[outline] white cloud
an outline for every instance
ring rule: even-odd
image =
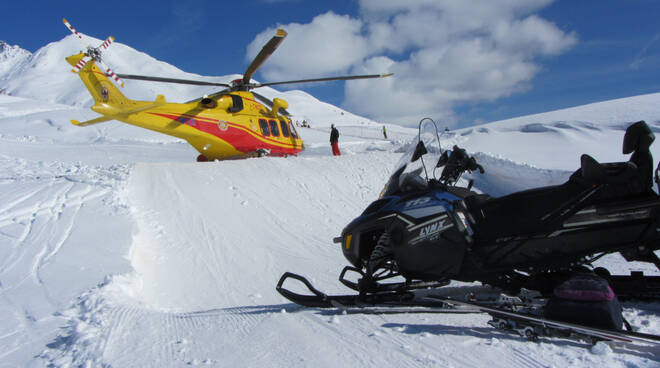
[[[465,102],[491,101],[530,88],[532,79],[541,69],[540,60],[544,57],[561,54],[578,42],[576,36],[565,32],[533,13],[550,4],[551,0],[478,0],[466,2],[446,0],[361,0],[359,18],[338,15],[331,12],[317,16],[310,23],[281,25],[290,33],[289,38],[262,68],[263,77],[272,80],[293,79],[349,73],[371,73],[394,72],[394,78],[346,82],[344,108],[384,121],[414,125],[420,118],[428,116],[450,122],[455,119],[452,107]],[[248,48],[248,56],[253,57],[275,31],[270,29],[259,34]]]
[[[367,54],[367,40],[361,33],[363,21],[329,12],[315,17],[310,24],[293,23],[277,27],[286,29],[288,37],[260,70],[266,80],[284,80],[323,76],[344,72],[353,65],[360,63]],[[257,35],[247,48],[247,59],[251,61],[256,56],[263,46],[277,32],[272,27]]]
[[[499,46],[513,52],[517,52],[530,57],[536,54],[549,55],[559,54],[572,46],[576,40],[574,33],[567,35],[553,24],[534,15],[521,20],[516,20],[509,22],[499,22],[493,30],[492,36]]]

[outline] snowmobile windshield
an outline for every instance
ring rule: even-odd
[[[420,121],[418,136],[406,145],[404,152],[396,166],[389,180],[386,184],[381,196],[391,195],[397,192],[405,192],[424,189],[428,186],[429,180],[436,179],[435,169],[442,153],[438,132],[435,122],[428,117]]]

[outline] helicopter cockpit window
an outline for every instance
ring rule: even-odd
[[[261,130],[262,135],[267,136],[271,135],[270,134],[268,122],[264,119],[259,119],[259,123]]]
[[[285,137],[289,137],[290,133],[289,132],[288,125],[287,127],[286,121],[282,120],[280,120],[280,123],[282,134]]]
[[[292,137],[294,138],[298,138],[297,132],[294,127],[293,125],[294,124],[290,122],[289,125],[289,129]]]
[[[280,135],[278,126],[277,121],[273,120],[271,120],[269,122],[270,124],[270,128],[272,136],[277,137]]]

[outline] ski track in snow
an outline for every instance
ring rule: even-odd
[[[47,343],[55,334],[41,336],[37,331],[45,326],[55,325],[63,322],[55,315],[58,310],[66,306],[55,293],[80,292],[75,287],[70,290],[55,285],[60,278],[53,275],[62,272],[71,272],[70,276],[82,275],[74,270],[65,270],[53,262],[70,242],[72,236],[78,237],[76,228],[88,223],[81,214],[83,207],[89,205],[93,208],[103,208],[106,203],[112,202],[112,186],[116,184],[116,175],[122,177],[121,168],[95,169],[76,165],[66,168],[66,165],[57,164],[40,167],[40,163],[19,160],[9,167],[14,173],[3,171],[4,178],[0,181],[0,277],[0,298],[3,306],[0,319],[0,361],[12,353],[20,353],[28,346]],[[27,167],[38,168],[39,173],[31,172]]]
[[[541,339],[540,343],[532,344],[519,337],[494,330],[486,326],[487,316],[437,315],[433,316],[405,315],[345,315],[337,311],[304,310],[290,304],[264,305],[222,308],[193,312],[172,313],[155,311],[130,305],[119,305],[111,298],[98,304],[98,309],[84,309],[80,314],[89,324],[79,321],[57,340],[48,345],[52,348],[41,355],[55,366],[75,366],[84,362],[96,366],[149,367],[172,366],[309,366],[330,367],[339,365],[373,367],[390,366],[392,362],[403,362],[410,367],[482,367],[487,356],[491,367],[591,366],[599,361],[599,356],[590,354],[587,345],[571,341]],[[651,365],[658,352],[641,347],[637,350],[615,348],[616,355],[610,356],[607,366],[628,367],[630,358],[642,357],[640,366]],[[80,304],[94,304],[86,300]]]

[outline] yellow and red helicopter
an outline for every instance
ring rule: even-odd
[[[347,76],[264,83],[252,83],[251,78],[257,70],[276,49],[288,34],[279,28],[276,33],[262,49],[246,70],[242,77],[227,84],[160,77],[120,74],[116,74],[103,62],[101,53],[113,43],[114,39],[111,35],[98,47],[85,46],[87,50],[66,58],[89,91],[95,102],[91,109],[104,116],[84,122],[72,120],[72,125],[87,126],[98,123],[115,120],[179,138],[185,140],[199,152],[198,161],[233,159],[269,155],[280,156],[295,155],[304,149],[303,142],[290,118],[287,102],[279,98],[271,100],[251,90],[260,87],[284,84],[386,77],[392,74]],[[123,79],[224,87],[221,91],[184,103],[171,103],[166,101],[164,96],[159,94],[154,101],[140,101],[127,99],[112,82],[112,78],[123,88]],[[82,36],[63,18],[64,25],[82,41]]]

